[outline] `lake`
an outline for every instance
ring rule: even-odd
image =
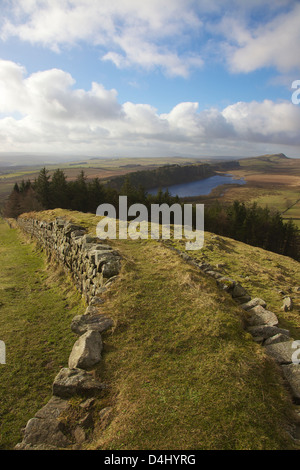
[[[183,183],[170,186],[167,188],[162,188],[163,191],[169,190],[170,194],[174,196],[178,195],[180,197],[189,197],[203,195],[207,195],[215,188],[221,185],[226,184],[239,184],[241,185],[247,182],[242,178],[236,178],[229,174],[225,175],[217,175],[207,178],[187,183]],[[155,188],[148,190],[148,193],[153,195],[157,194],[158,188]]]

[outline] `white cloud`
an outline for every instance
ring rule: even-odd
[[[225,52],[228,65],[233,72],[241,73],[248,73],[266,67],[275,67],[279,72],[284,73],[293,70],[300,69],[300,56],[297,50],[297,45],[300,41],[300,4],[294,1],[292,2],[287,1],[289,8],[283,11],[279,10],[276,15],[271,15],[263,20],[254,22],[254,26],[250,23],[251,16],[247,15],[240,17],[234,14],[230,15],[225,15],[216,27],[217,31],[223,34],[226,42],[221,46]],[[275,2],[274,8],[280,6],[282,2],[279,5]]]
[[[192,69],[202,67],[205,61],[211,61],[208,51],[211,52],[213,43],[218,58],[222,61],[225,51],[226,61],[233,72],[250,72],[263,67],[274,67],[285,73],[290,70],[300,67],[300,56],[297,52],[297,45],[300,39],[300,3],[296,0],[252,0],[248,2],[241,0],[163,0],[142,1],[138,0],[112,0],[108,1],[92,0],[11,0],[3,4],[0,37],[5,40],[13,36],[33,44],[40,44],[57,52],[83,42],[99,46],[103,60],[110,61],[120,68],[135,66],[150,70],[160,67],[166,75],[187,77]]]
[[[222,114],[225,118],[227,122],[232,124],[238,138],[249,141],[278,143],[279,144],[300,145],[300,137],[299,133],[300,123],[300,108],[294,105],[290,102],[285,102],[275,103],[269,100],[265,100],[261,102],[254,101],[249,103],[240,102],[230,106],[223,110]]]
[[[44,120],[48,119],[74,121],[88,119],[89,122],[113,119],[121,113],[121,107],[117,101],[117,94],[116,90],[107,90],[100,84],[93,82],[91,90],[87,91],[71,88],[76,83],[70,74],[58,69],[53,69],[34,73],[26,78],[24,68],[10,61],[0,60],[0,112],[18,112],[24,115],[34,116],[34,118]]]
[[[13,0],[5,17],[1,31],[1,38],[5,40],[12,36],[17,36],[22,40],[33,44],[37,43],[58,52],[65,46],[74,46],[82,41],[99,46],[107,51],[103,55],[103,59],[112,61],[117,67],[136,65],[149,69],[160,67],[170,75],[186,77],[192,67],[200,67],[204,61],[196,54],[179,55],[176,48],[181,41],[184,34],[199,29],[202,24],[193,8],[194,0],[165,0],[163,7],[160,0],[154,0],[142,2],[138,0],[110,0],[109,2],[96,0]],[[166,40],[171,38],[171,44],[166,45]]]
[[[0,63],[0,116],[3,112],[6,117],[0,119],[0,135],[2,151],[41,151],[101,154],[113,155],[117,153],[130,155],[163,154],[200,155],[207,152],[228,154],[234,150],[249,148],[249,145],[264,144],[263,148],[276,145],[281,152],[283,145],[296,149],[300,147],[300,107],[286,101],[276,103],[271,100],[234,103],[221,111],[214,108],[203,110],[199,109],[199,103],[188,102],[178,103],[169,113],[159,114],[156,108],[147,103],[135,104],[131,102],[119,103],[116,90],[106,90],[100,83],[92,83],[89,91],[76,88],[76,83],[71,75],[61,70],[53,69],[34,73],[28,76],[22,66],[3,59]]]

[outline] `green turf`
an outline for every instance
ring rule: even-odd
[[[12,449],[22,438],[21,430],[40,407],[50,398],[52,382],[60,367],[67,365],[68,356],[73,345],[75,336],[70,329],[70,322],[75,314],[84,312],[84,306],[79,295],[72,286],[63,271],[53,271],[47,267],[45,255],[33,245],[25,242],[16,229],[12,229],[0,218],[0,339],[6,343],[6,365],[0,363],[0,449]]]

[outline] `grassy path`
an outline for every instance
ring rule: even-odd
[[[46,257],[31,244],[25,242],[16,230],[9,229],[8,225],[0,220],[0,339],[6,343],[6,365],[0,365],[0,449],[11,449],[21,438],[20,430],[34,414],[51,397],[51,384],[60,367],[66,365],[70,351],[74,342],[74,336],[70,330],[70,323],[73,316],[83,309],[80,299],[62,273],[56,273],[46,268]]]

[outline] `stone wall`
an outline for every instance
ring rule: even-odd
[[[98,238],[88,235],[83,227],[74,224],[59,217],[53,222],[40,221],[32,219],[18,218],[18,225],[26,232],[35,238],[42,247],[46,250],[47,254],[53,257],[65,267],[69,270],[79,291],[83,294],[88,304],[92,298],[101,294],[112,281],[119,272],[121,264],[121,258],[118,252],[114,251],[110,246],[101,242]]]
[[[82,294],[88,306],[83,314],[75,316],[71,322],[70,329],[79,336],[70,353],[68,365],[60,370],[54,380],[52,388],[52,396],[48,403],[29,420],[24,430],[24,436],[22,442],[16,445],[15,450],[73,449],[82,446],[93,429],[95,420],[98,426],[108,421],[112,408],[104,408],[95,416],[95,396],[105,393],[107,386],[96,379],[93,368],[101,361],[103,347],[102,334],[114,325],[112,319],[104,315],[101,310],[102,300],[101,295],[118,276],[121,266],[121,255],[107,244],[102,243],[100,239],[90,236],[84,228],[58,217],[52,222],[31,219],[19,218],[17,224],[21,229],[35,239],[51,258],[60,263],[71,275],[77,287]],[[76,409],[77,421],[70,426],[66,417],[71,409],[70,398],[81,396],[81,402]]]

